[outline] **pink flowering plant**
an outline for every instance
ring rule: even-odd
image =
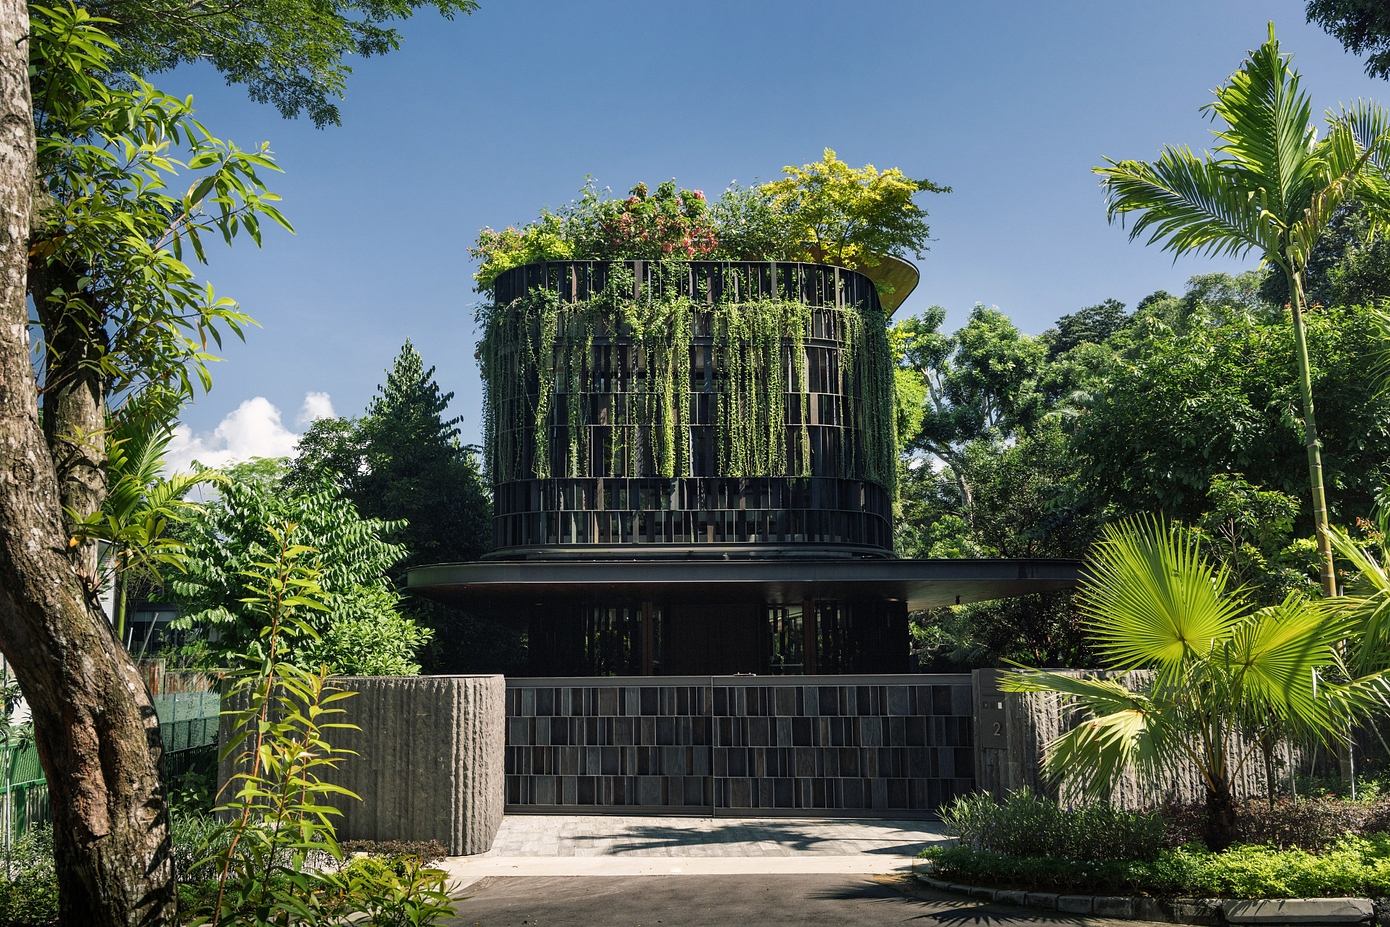
[[[598,206],[596,218],[604,253],[615,257],[696,259],[712,255],[718,247],[718,238],[710,209],[702,191],[677,188],[672,180],[661,184],[651,193],[644,183],[637,184],[625,199],[605,201]]]

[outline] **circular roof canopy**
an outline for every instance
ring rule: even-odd
[[[572,596],[591,597],[601,593],[645,598],[687,593],[705,600],[745,600],[753,596],[769,602],[793,602],[809,598],[881,598],[902,600],[913,610],[1074,588],[1080,580],[1081,564],[1073,560],[1022,559],[856,560],[571,560],[485,561],[419,566],[408,571],[407,589],[432,598],[458,603],[503,605]]]

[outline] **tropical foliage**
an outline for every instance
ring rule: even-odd
[[[118,639],[126,640],[126,620],[131,584],[159,584],[166,572],[184,569],[183,543],[176,536],[176,527],[198,507],[186,498],[196,487],[221,481],[221,474],[211,470],[166,475],[165,455],[173,436],[172,423],[183,398],[181,394],[163,389],[150,389],[131,399],[111,416],[111,428],[107,440],[107,495],[100,510],[82,519],[73,513],[74,537],[80,541],[97,539],[106,543],[99,561],[102,585],[114,588],[114,625]]]
[[[921,256],[930,238],[926,211],[913,199],[919,192],[946,193],[950,188],[907,177],[899,168],[849,167],[827,147],[820,162],[783,167],[784,178],[750,188],[733,185],[711,206],[701,190],[679,189],[674,181],[660,183],[653,192],[641,182],[624,198],[606,198],[590,180],[578,200],[518,228],[483,229],[470,253],[481,263],[475,277],[479,291],[489,292],[502,271],[533,262],[551,260],[689,259],[819,261],[870,271],[883,256]]]
[[[79,6],[36,10],[34,52],[37,147],[42,182],[31,249],[36,263],[31,288],[45,337],[45,369],[52,395],[82,368],[97,368],[111,394],[139,389],[151,381],[187,389],[194,382],[209,386],[208,348],[228,332],[240,336],[251,319],[229,298],[217,295],[184,258],[206,264],[204,238],[232,239],[244,234],[259,244],[262,219],[290,229],[261,173],[279,171],[267,144],[250,151],[214,136],[195,118],[191,100],[174,97],[137,78],[121,89],[108,71],[118,47],[103,29],[110,24]],[[96,327],[110,333],[88,349],[80,335]],[[68,66],[67,55],[77,54],[81,67]]]
[[[409,565],[475,560],[491,546],[491,502],[476,450],[460,443],[461,417],[446,416],[454,394],[442,391],[414,345],[407,341],[397,356],[382,385],[360,417],[324,419],[314,423],[301,439],[286,482],[293,489],[310,489],[326,478],[332,481],[363,516],[400,525],[388,538],[404,547],[404,556],[388,570],[399,586]],[[497,672],[519,670],[524,663],[524,642],[519,631],[482,615],[416,597],[407,597],[401,604],[402,612],[433,633],[417,657],[425,673]]]
[[[314,548],[298,543],[303,529],[290,523],[269,527],[270,548],[247,570],[245,608],[258,616],[255,646],[234,655],[227,695],[229,735],[221,753],[235,771],[223,786],[219,825],[206,837],[208,856],[192,865],[184,889],[186,923],[198,925],[241,924],[432,924],[453,913],[442,872],[410,864],[396,866],[379,861],[347,862],[334,827],[342,804],[360,797],[332,781],[332,773],[355,754],[332,743],[335,732],[357,727],[346,720],[342,703],[354,694],[330,685],[327,668],[306,669],[285,656],[317,638],[313,616],[331,609]]]
[[[1265,301],[1267,273],[1194,277],[1184,294],[1153,293],[1131,312],[1114,300],[1070,313],[1040,335],[1024,335],[997,310],[979,310],[955,336],[942,331],[943,311],[934,309],[892,327],[889,342],[898,352],[898,398],[915,394],[916,428],[901,433],[908,451],[900,476],[899,552],[908,556],[1083,556],[1105,522],[1152,511],[1199,530],[1205,553],[1227,565],[1258,605],[1275,604],[1291,591],[1316,589],[1317,559],[1310,506],[1300,473],[1306,460],[1298,418],[1298,386],[1287,376],[1295,357],[1292,331],[1278,306]],[[1378,387],[1374,359],[1383,349],[1372,306],[1338,304],[1307,316],[1312,381],[1326,415],[1321,433],[1333,521],[1349,525],[1369,516],[1377,491],[1390,477],[1390,399]],[[925,665],[944,669],[1014,660],[1034,665],[1092,666],[1077,614],[1062,601],[978,603],[917,618],[917,643]]]
[[[1025,670],[1006,678],[1005,687],[1013,691],[1058,693],[1082,712],[1082,721],[1049,744],[1044,766],[1047,775],[1086,796],[1103,797],[1122,774],[1132,771],[1154,786],[1164,782],[1179,764],[1190,764],[1199,774],[1206,796],[1208,846],[1223,850],[1234,839],[1234,781],[1256,756],[1254,744],[1268,730],[1334,743],[1352,718],[1383,700],[1386,678],[1382,667],[1339,682],[1341,642],[1354,633],[1339,611],[1292,593],[1278,604],[1257,609],[1233,583],[1230,570],[1204,557],[1197,537],[1162,521],[1144,519],[1107,526],[1091,554],[1079,600],[1092,644],[1107,668],[1120,675],[1093,677]]]
[[[327,479],[307,489],[293,490],[285,483],[283,466],[272,460],[229,467],[218,498],[188,518],[181,532],[186,570],[168,580],[168,587],[182,611],[174,626],[199,632],[200,642],[192,646],[190,657],[197,663],[221,667],[239,654],[259,654],[265,625],[264,610],[255,606],[251,582],[258,565],[276,553],[283,524],[292,524],[315,544],[302,565],[315,571],[324,607],[303,618],[315,633],[288,638],[279,659],[306,669],[324,666],[332,673],[346,675],[409,675],[419,672],[417,654],[431,633],[400,613],[400,595],[386,573],[405,556],[405,549],[384,539],[402,525],[362,517]]]
[[[1130,236],[1162,243],[1166,251],[1239,256],[1254,252],[1284,274],[1289,292],[1302,420],[1324,594],[1336,594],[1323,469],[1314,411],[1314,394],[1305,326],[1306,276],[1313,250],[1339,209],[1356,200],[1373,233],[1390,227],[1390,120],[1380,107],[1362,102],[1329,115],[1325,133],[1320,138],[1312,119],[1311,101],[1301,87],[1301,78],[1281,52],[1271,22],[1268,40],[1255,50],[1206,108],[1217,124],[1215,152],[1200,158],[1186,148],[1166,147],[1156,162],[1112,161],[1096,169],[1107,192],[1111,219],[1133,219]]]

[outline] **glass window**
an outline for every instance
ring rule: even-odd
[[[804,672],[804,632],[802,606],[798,605],[770,605],[767,609],[771,647],[769,661],[769,672],[773,674],[800,674]]]

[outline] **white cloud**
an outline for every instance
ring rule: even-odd
[[[305,395],[297,421],[299,427],[306,427],[317,420],[334,417],[335,413],[331,398],[327,392],[311,391]]]
[[[258,396],[243,402],[231,412],[210,432],[195,433],[185,425],[177,426],[166,455],[166,467],[169,472],[188,471],[194,461],[209,467],[219,467],[256,457],[281,457],[293,454],[301,436],[284,426],[281,411],[266,398]],[[298,421],[301,427],[316,419],[333,415],[330,396],[323,392],[311,392],[305,395]]]

